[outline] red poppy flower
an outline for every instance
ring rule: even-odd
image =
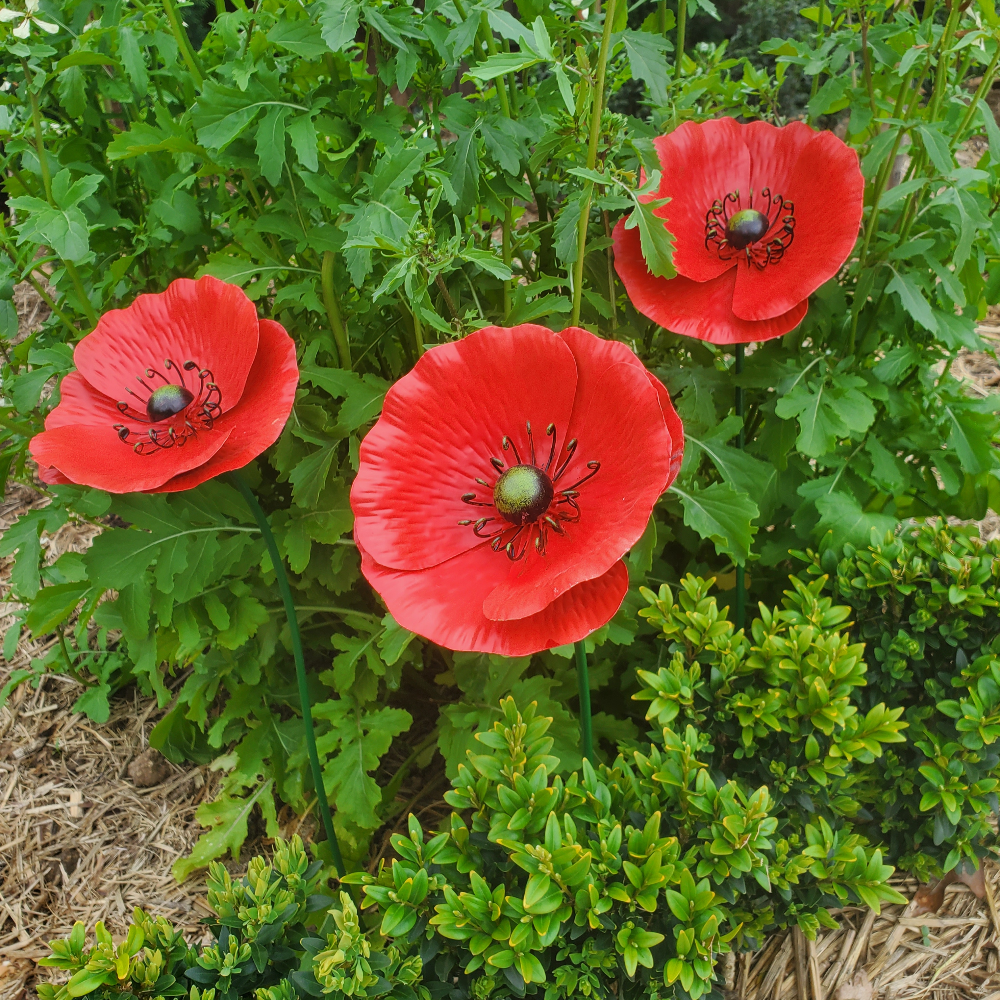
[[[862,219],[864,185],[856,153],[830,132],[818,132],[798,121],[780,128],[760,121],[741,125],[730,117],[699,123],[688,122],[654,141],[662,170],[660,190],[649,198],[671,198],[667,204],[653,210],[675,237],[674,265],[679,275],[671,280],[651,275],[642,255],[638,228],[626,229],[624,219],[614,228],[615,266],[637,310],[667,329],[716,344],[750,343],[780,336],[797,326],[807,313],[809,295],[837,273],[853,249]]]
[[[94,330],[79,342],[73,355],[78,370],[64,377],[60,402],[46,419],[46,430],[32,439],[30,448],[43,482],[83,484],[113,492],[163,492],[189,489],[223,472],[243,467],[277,439],[291,410],[298,379],[294,343],[279,323],[257,318],[255,307],[240,288],[208,276],[197,280],[177,279],[163,293],[140,295],[128,308],[104,313]]]
[[[541,326],[523,325],[510,329],[491,327],[428,351],[411,371],[389,389],[380,419],[361,444],[359,471],[350,494],[363,572],[401,625],[448,648],[519,656],[579,640],[612,618],[626,594],[628,579],[622,557],[643,533],[655,503],[677,474],[683,451],[683,429],[666,391],[624,344],[603,340],[577,327],[555,333]]]

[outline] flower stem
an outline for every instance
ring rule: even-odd
[[[196,84],[200,88],[204,83],[204,75],[187,33],[182,24],[176,7],[175,0],[162,0],[164,10],[171,27],[172,32],[177,42],[183,58]]]
[[[736,623],[736,630],[744,629],[745,625],[746,592],[745,585],[745,570],[742,564],[736,563],[735,609]],[[745,354],[745,344],[736,344],[734,372],[737,376],[743,373]],[[735,414],[742,418],[744,414],[744,395],[742,386],[736,384],[734,396],[734,404]],[[745,427],[741,426],[738,439],[738,448],[743,451],[745,445]]]
[[[616,4],[616,0],[609,0],[604,11],[604,24],[598,59],[597,76],[592,98],[587,163],[587,169],[593,171],[596,166],[602,114],[607,62]],[[579,325],[582,296],[584,261],[593,185],[593,181],[586,181],[577,232],[577,255],[573,275],[573,299],[571,325]]]
[[[687,0],[678,0],[677,20],[676,31],[676,43],[674,73],[674,79],[679,80],[682,73],[685,43],[687,12]]]
[[[285,608],[291,639],[303,719],[307,749],[319,807],[322,823],[338,875],[342,878],[346,872],[339,845],[334,829],[330,807],[328,802],[316,745],[301,638],[289,581],[277,545],[266,516],[252,491],[237,471],[227,473],[230,481],[243,496],[255,517],[266,544],[275,572],[277,584]]]
[[[321,272],[321,284],[325,308],[338,352],[341,367],[347,370],[352,369],[352,362],[349,342],[340,311],[333,282],[333,275],[335,259],[333,251],[324,251]]]
[[[574,651],[577,670],[580,708],[580,721],[582,745],[582,756],[593,763],[594,759],[590,688],[585,640],[579,640],[574,645]],[[615,0],[609,0],[609,7],[613,6]]]
[[[32,87],[32,77],[26,59],[21,59],[31,105],[33,125],[36,139],[36,150],[46,198],[49,204],[56,208],[52,192],[51,179],[43,137],[41,117],[37,96]],[[62,259],[63,265],[73,284],[79,298],[81,307],[91,325],[96,327],[99,318],[85,292],[84,287],[74,263],[66,259]]]

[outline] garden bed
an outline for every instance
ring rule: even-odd
[[[209,913],[203,881],[196,875],[179,885],[169,872],[174,860],[190,851],[202,830],[194,815],[199,803],[211,800],[218,778],[207,766],[179,768],[148,749],[147,734],[164,713],[132,688],[113,700],[109,722],[98,726],[71,709],[81,687],[69,678],[49,674],[36,690],[20,686],[0,713],[0,1000],[28,1000],[36,982],[50,977],[34,963],[48,953],[48,941],[68,935],[75,920],[103,921],[117,939],[125,933],[135,906],[166,916],[193,941],[205,937],[200,922]],[[980,998],[1000,1000],[1000,928],[995,901],[1000,892],[1000,869],[990,863],[986,874],[987,899],[981,901],[963,885],[948,886],[940,910],[917,919],[911,915],[915,905],[884,907],[881,916],[853,907],[836,914],[840,929],[822,931],[814,944],[784,932],[773,935],[759,952],[739,955],[725,966],[727,983],[741,1000],[894,1000]],[[979,397],[1000,391],[1000,366],[991,354],[961,351],[949,371]],[[12,486],[0,508],[0,531],[43,498],[27,487]],[[45,652],[58,637],[24,638],[12,661],[0,661],[0,686],[13,670]],[[45,541],[48,563],[69,549],[84,550],[92,537],[69,524]],[[254,853],[266,853],[270,842],[254,824],[237,860],[225,859],[230,871],[241,871]],[[35,293],[21,285],[17,303],[25,334],[45,314]],[[312,835],[315,820],[287,815],[282,835]],[[448,811],[439,793],[419,813],[428,827]],[[987,340],[1000,343],[1000,315],[993,311],[979,331]],[[1000,537],[1000,517],[991,512],[979,527],[983,539]],[[392,825],[373,839],[375,857],[386,851]],[[904,878],[892,883],[911,899],[919,884]],[[0,634],[10,621],[0,604]],[[6,560],[0,572],[1,585],[10,569]],[[404,807],[412,789],[398,796]],[[799,962],[804,970],[804,986],[799,985]]]

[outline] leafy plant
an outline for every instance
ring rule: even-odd
[[[629,561],[633,587],[617,618],[589,642],[599,649],[592,679],[609,697],[594,727],[605,751],[637,736],[636,669],[659,676],[662,645],[636,616],[642,583],[676,585],[686,572],[735,581],[734,563],[748,562],[752,596],[775,604],[785,584],[786,555],[832,532],[834,545],[859,544],[913,516],[977,517],[998,504],[995,400],[972,400],[946,372],[956,349],[980,346],[974,324],[1000,296],[1000,244],[994,223],[1000,165],[1000,133],[983,101],[997,70],[999,21],[989,0],[943,7],[843,0],[819,7],[808,35],[765,42],[766,63],[730,58],[722,44],[674,52],[677,36],[658,16],[630,25],[626,3],[610,0],[584,19],[568,0],[522,0],[515,13],[491,0],[408,3],[403,0],[267,0],[209,8],[163,3],[45,0],[34,16],[0,24],[2,178],[0,326],[3,343],[0,478],[32,479],[25,447],[59,397],[58,379],[72,368],[72,346],[102,313],[182,275],[212,274],[237,284],[296,337],[302,379],[293,414],[278,444],[248,471],[289,563],[306,642],[328,792],[338,793],[338,831],[354,864],[366,854],[371,833],[393,814],[397,789],[437,742],[453,775],[478,728],[496,721],[496,701],[512,691],[552,718],[563,772],[575,769],[574,688],[563,649],[523,662],[448,654],[399,629],[360,580],[348,499],[360,442],[391,383],[428,347],[489,323],[568,325],[570,318],[629,345],[668,382],[689,434],[683,470]],[[272,567],[241,498],[225,484],[211,483],[183,496],[117,496],[61,485],[4,535],[0,554],[15,556],[9,595],[23,606],[3,645],[10,654],[24,629],[61,640],[6,687],[65,671],[86,685],[76,708],[101,720],[115,691],[132,682],[170,709],[151,739],[171,759],[214,760],[226,773],[218,799],[199,808],[206,835],[175,870],[179,877],[241,845],[255,809],[273,836],[280,802],[304,812],[312,798],[286,639],[270,612],[279,605]],[[738,379],[722,351],[663,331],[632,309],[615,275],[608,234],[619,215],[631,214],[653,271],[670,274],[670,239],[638,192],[657,167],[650,139],[682,122],[726,114],[778,122],[792,80],[809,78],[813,120],[843,118],[868,182],[864,232],[845,272],[818,291],[800,328],[753,351]],[[823,711],[797,706],[804,674],[786,675],[761,651],[761,667],[727,681],[750,702],[726,718],[726,754],[770,743],[766,690],[774,687],[802,736],[794,776],[759,774],[780,803],[803,783],[834,804],[849,775],[866,788],[865,732],[837,694]],[[93,549],[46,563],[42,537],[71,521],[102,525]],[[17,343],[13,284],[29,280],[52,311],[41,329]],[[813,847],[855,855],[830,814]],[[954,153],[976,131],[989,145],[975,166],[959,166]],[[760,650],[793,641],[783,619],[769,618]],[[902,183],[890,188],[893,164],[904,150],[911,157]],[[745,421],[729,405],[737,381],[747,394]],[[806,909],[840,878],[820,874]],[[697,726],[701,695],[677,710]],[[394,742],[405,763],[382,779]],[[829,663],[852,658],[830,636]],[[871,722],[884,735],[901,719]]]

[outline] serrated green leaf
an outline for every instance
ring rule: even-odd
[[[675,486],[671,487],[671,491],[680,497],[684,513],[684,523],[704,538],[711,540],[719,554],[729,554],[740,566],[746,562],[755,529],[751,524],[759,515],[759,509],[749,496],[736,490],[727,483],[715,483],[705,489],[693,489],[690,493]]]

